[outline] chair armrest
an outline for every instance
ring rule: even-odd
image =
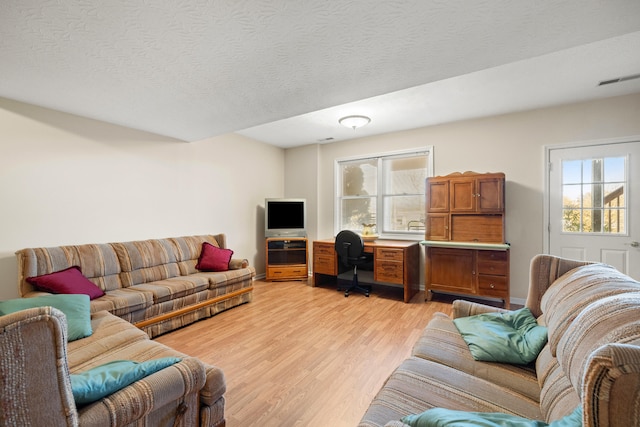
[[[458,318],[471,316],[479,314],[495,312],[508,312],[509,310],[501,308],[478,303],[468,301],[464,300],[455,300],[452,305],[452,315],[453,319]]]

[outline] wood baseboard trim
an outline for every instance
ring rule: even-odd
[[[196,304],[192,305],[149,319],[134,323],[134,325],[140,329],[154,324],[162,322],[205,307],[224,301],[249,292],[253,291],[253,286],[251,287],[242,289],[220,296],[203,301]]]

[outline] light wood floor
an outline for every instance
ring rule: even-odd
[[[424,302],[422,292],[409,304],[402,303],[402,289],[376,286],[370,298],[355,293],[346,298],[332,286],[312,287],[304,282],[268,282],[256,280],[253,301],[160,337],[156,340],[223,369],[227,380],[226,409],[227,427],[270,426],[336,427],[357,425],[372,399],[394,368],[409,355],[412,347],[434,312],[441,311],[450,314],[451,306],[446,302]]]

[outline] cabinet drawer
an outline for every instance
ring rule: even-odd
[[[480,250],[478,252],[478,262],[487,261],[498,261],[507,262],[507,251]]]
[[[479,274],[506,276],[508,273],[508,260],[506,251],[478,251],[477,265]]]
[[[394,261],[403,262],[403,250],[394,248],[386,248],[375,248],[375,259],[378,261]]]
[[[507,278],[503,276],[482,275],[478,275],[478,287],[480,295],[493,296],[502,296],[508,293],[508,289]]]
[[[329,256],[318,254],[314,254],[314,260],[313,269],[315,273],[325,274],[330,275],[337,275],[337,272],[335,268],[335,256]]]
[[[294,266],[292,267],[271,267],[267,268],[267,276],[271,279],[275,280],[282,279],[299,278],[308,276],[308,272],[306,266]]]
[[[376,281],[394,283],[399,284],[403,284],[403,266],[402,262],[386,261],[382,261],[376,260],[375,267],[375,276],[374,278]]]

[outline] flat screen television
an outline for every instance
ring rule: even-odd
[[[265,201],[265,237],[306,237],[306,199],[294,198],[267,198]]]

